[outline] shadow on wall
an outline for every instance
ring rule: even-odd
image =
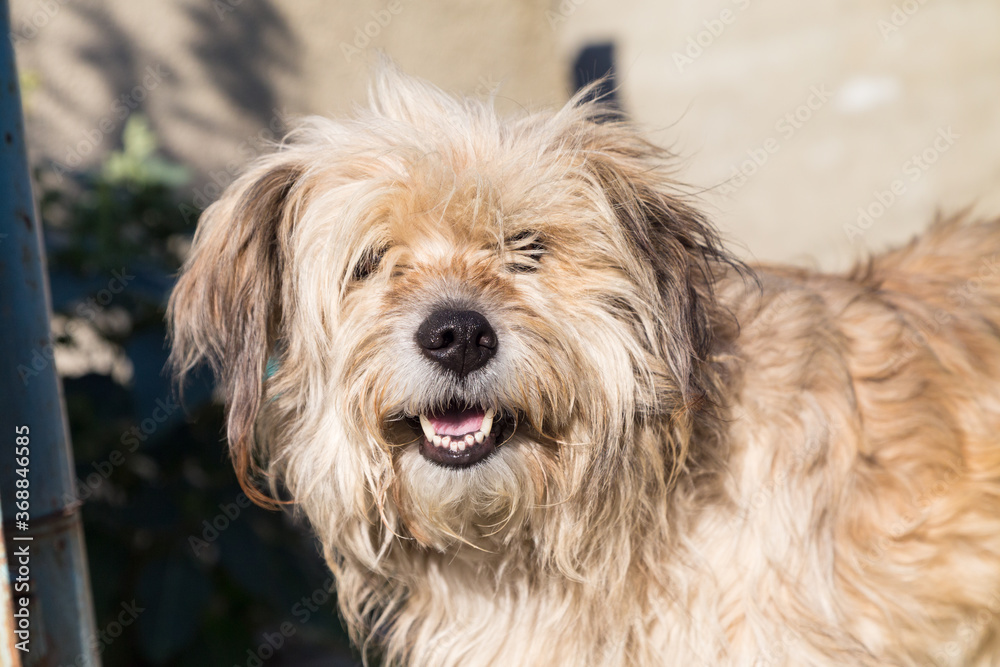
[[[240,2],[237,8],[221,2],[186,8],[193,24],[201,28],[191,41],[190,48],[207,70],[218,90],[224,93],[232,104],[250,115],[264,127],[268,126],[279,99],[270,83],[275,68],[288,74],[299,76],[299,49],[291,30],[280,14],[274,9],[272,1],[250,3]],[[189,101],[192,107],[178,117],[210,127],[214,124],[212,120],[198,113],[196,101]]]
[[[141,112],[150,118],[154,129],[167,126],[197,128],[199,133],[220,136],[233,135],[234,143],[244,138],[246,125],[265,127],[274,122],[274,111],[280,102],[274,81],[300,76],[299,60],[301,50],[292,30],[272,1],[220,0],[178,7],[163,6],[150,11],[150,20],[163,20],[167,24],[183,22],[182,31],[170,24],[169,34],[183,35],[178,43],[159,46],[159,52],[143,42],[118,2],[102,5],[66,4],[61,10],[73,13],[72,24],[80,24],[78,46],[66,55],[69,61],[87,66],[89,76],[99,76],[115,101],[110,114],[119,121],[128,113]],[[46,105],[57,107],[48,113],[79,115],[80,102],[69,86],[52,85]],[[157,104],[149,104],[150,91],[165,80],[167,95],[158,95]],[[204,89],[206,85],[218,96],[212,100],[186,91]],[[164,149],[169,158],[181,158],[168,142]]]

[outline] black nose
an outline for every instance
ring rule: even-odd
[[[495,355],[498,345],[497,336],[487,319],[479,312],[469,311],[439,310],[431,314],[419,327],[416,334],[416,340],[425,356],[462,377],[483,366]]]

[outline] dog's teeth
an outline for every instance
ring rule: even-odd
[[[495,411],[491,408],[486,411],[482,423],[480,430],[483,433],[484,437],[488,436],[490,434],[495,414]]]
[[[419,418],[420,418],[420,424],[423,432],[427,440],[433,442],[436,436],[436,434],[432,425],[429,420],[425,415],[421,414]]]
[[[465,450],[467,446],[466,440],[458,440],[452,444],[452,450],[456,452],[456,449],[460,452]]]
[[[441,440],[440,447],[447,449],[451,447],[451,440],[450,436],[445,436],[441,438]]]
[[[474,438],[477,443],[481,443],[485,440],[485,436],[482,431],[478,431],[474,434]]]
[[[476,437],[472,434],[467,434],[464,438],[464,443],[468,446],[472,446],[476,441]],[[461,448],[464,449],[464,447]]]
[[[434,445],[440,447],[442,446],[442,439],[440,436],[434,435],[432,439]]]

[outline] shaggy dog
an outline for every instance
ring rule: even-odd
[[[721,247],[718,235],[672,178],[670,155],[646,142],[633,127],[579,97],[557,112],[500,120],[488,102],[455,98],[389,68],[375,78],[371,107],[349,120],[308,119],[274,154],[258,159],[204,214],[170,304],[174,362],[181,375],[207,359],[225,387],[230,450],[242,484],[262,504],[286,492],[314,527],[335,576],[340,610],[353,639],[365,653],[392,665],[999,665],[1000,641],[1000,223],[938,222],[921,238],[841,276],[772,266],[745,267]]]

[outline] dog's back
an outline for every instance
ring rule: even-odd
[[[845,277],[762,266],[758,273],[762,289],[747,288],[729,296],[743,329],[736,343],[742,388],[734,405],[731,437],[735,476],[729,492],[736,500],[737,554],[717,543],[719,557],[712,569],[733,580],[720,586],[752,592],[740,601],[742,620],[730,630],[732,647],[742,640],[774,648],[767,664],[830,664],[891,664],[1000,665],[994,631],[1000,623],[1000,222],[971,224],[955,219],[937,223],[908,246],[880,255]]]

